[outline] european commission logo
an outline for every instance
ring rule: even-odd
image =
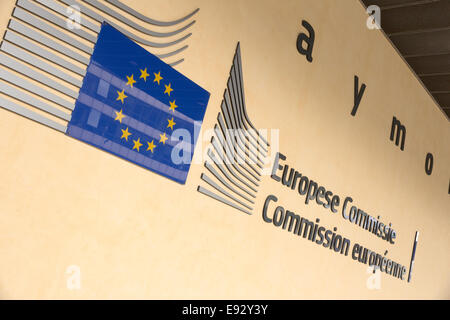
[[[173,68],[185,60],[180,56],[189,46],[183,42],[191,36],[190,29],[196,21],[191,19],[197,14],[199,8],[179,19],[172,21],[161,21],[150,18],[117,0],[17,0],[0,48],[0,107],[25,117],[182,184],[186,181],[191,164],[204,162],[206,172],[201,175],[202,185],[198,186],[198,191],[245,213],[252,213],[262,174],[267,175],[269,152],[277,149],[276,145],[269,149],[267,131],[256,129],[247,115],[240,46],[237,46],[216,124],[212,129],[203,130],[204,137],[211,134],[212,138],[207,150],[194,157],[194,152],[208,103],[210,94]],[[271,131],[272,138],[278,133]],[[157,25],[158,31],[152,29]]]
[[[193,21],[172,32],[156,32],[141,26],[120,13],[125,12],[147,23],[162,26],[171,26],[181,23],[195,14],[198,10],[181,19],[171,22],[163,22],[150,19],[118,1],[106,1],[115,7],[93,0],[84,0],[90,7],[74,0],[63,0],[67,7],[55,1],[45,0],[19,0],[1,46],[0,63],[1,93],[0,106],[6,109],[31,119],[182,184],[186,181],[210,94],[170,66],[180,63],[183,58],[168,64],[160,60],[174,56],[186,49],[187,45],[173,51],[153,55],[135,42],[154,48],[165,48],[180,43],[189,37],[190,33],[170,42],[153,42],[121,27],[112,20],[117,20],[135,30],[150,36],[161,38],[175,36],[193,26]],[[82,19],[81,12],[92,20]],[[85,43],[93,43],[93,48]],[[64,112],[67,108],[71,113]]]
[[[250,215],[253,213],[254,206],[262,175],[267,174],[267,165],[270,161],[269,151],[278,150],[278,144],[270,146],[267,137],[267,131],[255,128],[247,113],[244,85],[240,44],[238,42],[229,75],[221,106],[221,112],[218,113],[211,140],[207,150],[207,157],[204,163],[205,172],[200,175],[204,185],[198,185],[197,191],[235,209]],[[270,136],[274,137],[274,131]]]

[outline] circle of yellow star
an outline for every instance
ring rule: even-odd
[[[141,79],[143,78],[146,83],[146,79],[149,75],[147,72],[147,68],[143,69],[145,70],[140,70],[141,73],[140,78]]]
[[[122,119],[126,117],[122,112],[122,108],[120,111],[120,112],[115,111],[116,115],[115,121],[117,121],[117,120],[121,123],[122,123]]]
[[[153,82],[157,82],[158,84],[159,86],[160,84],[160,80],[164,79],[163,78],[163,76],[162,78],[159,71],[158,73],[154,73],[154,75],[155,77]]]
[[[171,89],[171,85],[169,82],[169,85],[163,85],[165,86],[165,90],[164,93],[166,93],[170,96],[171,91],[173,91],[172,87]]]
[[[123,138],[127,141],[128,141],[128,137],[132,134],[128,131],[128,126],[125,130],[121,129],[122,133],[121,139],[123,139]]]
[[[134,76],[133,74],[129,77],[130,76],[126,76],[128,81],[127,81],[126,85],[130,85],[131,87],[132,88],[133,88],[133,84],[137,82],[134,80]]]
[[[170,127],[173,131],[173,127],[176,123],[175,124],[174,119],[172,116],[172,119],[167,119],[168,123],[167,128],[168,128]]]
[[[143,145],[140,143],[140,138],[136,139],[138,140],[133,140],[134,143],[133,150],[136,149],[137,149],[138,153],[139,152],[139,148]]]
[[[124,99],[127,98],[127,97],[124,92],[124,90],[120,91],[122,92],[117,91],[118,95],[117,99],[115,100],[118,101],[120,100],[122,103],[122,104],[124,103]]]
[[[161,143],[161,141],[164,145],[167,139],[168,139],[166,135],[166,133],[162,133],[164,134],[160,134],[160,138],[159,143]]]
[[[171,103],[169,100],[170,106],[169,110],[172,110],[174,112],[177,107],[179,107],[175,104],[175,100],[172,102]]]
[[[153,149],[157,146],[154,144],[154,140],[150,141],[152,142],[147,142],[148,146],[147,151],[148,151],[150,150],[153,154]]]

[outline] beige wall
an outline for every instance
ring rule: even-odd
[[[314,204],[306,205],[298,195],[266,176],[258,193],[254,214],[248,217],[197,192],[203,165],[192,165],[186,185],[181,185],[9,112],[0,110],[0,298],[259,298],[278,299],[331,298],[450,298],[449,209],[450,124],[379,30],[367,30],[365,10],[357,0],[229,1],[194,0],[124,1],[148,16],[167,20],[177,18],[197,7],[200,11],[182,63],[175,68],[212,93],[202,129],[209,129],[214,125],[237,41],[241,41],[247,109],[253,123],[260,128],[279,128],[279,146],[291,165],[343,197],[351,195],[357,205],[393,224],[398,233],[396,245],[388,244]],[[409,267],[414,234],[419,229],[420,235],[411,284],[382,274],[380,290],[367,289],[367,266],[313,244],[263,222],[261,212],[264,200],[270,193],[278,196],[280,204],[310,219],[319,218],[324,226],[338,228],[339,233],[380,253],[389,250],[388,257]],[[317,32],[312,64],[298,53],[295,45],[302,18],[311,23]],[[403,152],[388,139],[393,115],[407,126],[406,148]],[[353,100],[353,78],[356,73],[367,87],[356,117],[350,117]],[[77,264],[81,269],[81,290],[67,290],[66,267]],[[0,1],[0,26],[4,31],[15,1]],[[434,168],[431,177],[424,173],[424,162],[427,151],[434,154]],[[197,145],[196,153],[201,153],[209,145],[207,140]]]

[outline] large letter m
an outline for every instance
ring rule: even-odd
[[[406,129],[404,125],[402,125],[400,121],[394,116],[393,118],[392,125],[391,129],[390,140],[393,141],[395,132],[396,130],[396,138],[395,143],[398,147],[400,141],[400,137],[401,137],[401,141],[400,150],[404,150],[405,139],[406,135]],[[398,128],[397,129],[397,130],[394,129]]]

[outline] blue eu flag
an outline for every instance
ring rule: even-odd
[[[209,99],[209,93],[165,63],[132,41],[108,24],[104,23],[100,32],[67,130],[68,135],[153,171],[180,183],[185,183],[190,166],[196,142]]]

